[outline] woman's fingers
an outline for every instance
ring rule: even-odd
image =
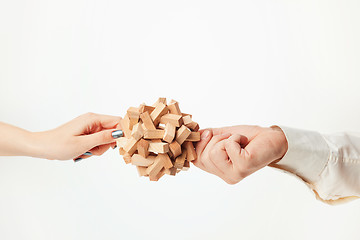
[[[109,129],[116,128],[116,126],[120,123],[121,117],[115,116],[107,115],[92,113],[88,113],[83,115],[83,116],[86,120],[86,123],[90,125],[93,124],[100,126],[104,129]]]
[[[102,131],[87,135],[79,136],[80,140],[85,144],[81,144],[87,149],[90,149],[100,145],[115,143],[116,139],[123,136],[123,134],[122,130],[110,129],[106,130],[102,130]]]
[[[111,146],[113,144],[107,144],[103,145],[97,146],[90,150],[90,151],[92,154],[93,155],[99,156],[106,152]]]

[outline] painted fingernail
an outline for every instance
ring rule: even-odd
[[[112,148],[115,149],[117,148],[117,145],[116,145]]]
[[[112,137],[115,139],[122,137],[123,137],[123,131],[121,130],[116,130],[112,132]]]
[[[83,159],[79,157],[79,158],[74,159],[74,162],[77,162],[82,160]]]
[[[211,131],[205,130],[201,135],[201,139],[205,139],[209,136],[210,132]]]
[[[88,156],[91,156],[93,154],[91,152],[87,152],[82,155]]]

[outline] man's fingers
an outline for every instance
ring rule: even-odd
[[[221,171],[223,176],[226,178],[225,173],[228,172],[232,165],[229,161],[229,157],[225,149],[225,144],[227,140],[228,139],[224,139],[217,143],[210,152],[209,158],[212,163]]]
[[[241,151],[243,150],[241,147],[242,144],[240,143],[247,143],[247,138],[244,136],[238,134],[234,134],[229,138],[227,139],[225,144],[224,145],[227,153],[232,163],[233,164],[238,168],[240,167],[242,159],[241,158]]]
[[[197,157],[199,158],[203,152],[205,148],[211,139],[212,137],[212,132],[210,130],[206,130],[201,133],[201,140],[195,144],[196,154],[197,152]]]

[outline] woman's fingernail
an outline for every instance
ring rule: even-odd
[[[116,130],[112,132],[112,137],[115,139],[122,137],[123,137],[123,131],[121,130]]]
[[[93,154],[91,152],[87,152],[82,155],[88,156],[91,156]]]
[[[210,132],[211,131],[205,130],[201,135],[201,139],[205,139],[209,136]]]
[[[79,157],[79,158],[74,159],[75,162],[77,162],[83,159]]]
[[[113,148],[113,149],[117,148],[117,146],[116,144]]]

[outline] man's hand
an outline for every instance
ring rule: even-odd
[[[193,161],[194,165],[203,170],[218,176],[228,183],[233,184],[237,183],[247,176],[260,169],[270,164],[280,160],[284,156],[287,151],[287,141],[285,135],[279,127],[275,126],[269,128],[265,128],[257,126],[250,126],[241,125],[237,126],[201,130],[201,141],[196,144],[197,160]]]

